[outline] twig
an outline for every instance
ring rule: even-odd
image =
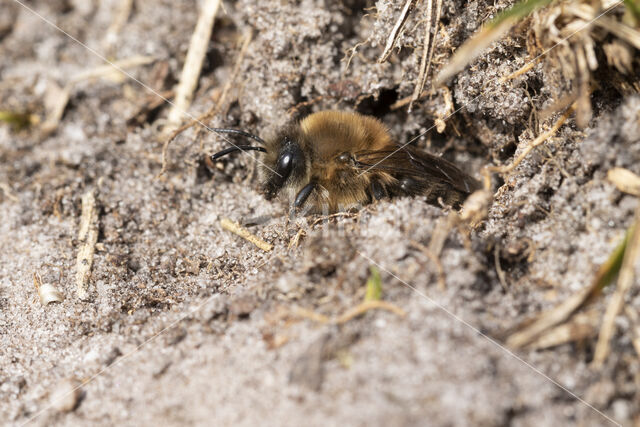
[[[307,107],[315,104],[327,98],[334,98],[336,97],[332,95],[324,96],[320,95],[310,100],[297,103],[297,104],[291,107],[287,110],[287,115],[292,116],[298,112],[301,108]]]
[[[209,42],[210,42],[215,16],[222,0],[206,0],[203,6],[195,29],[191,39],[190,44],[177,89],[174,103],[169,113],[168,118],[169,127],[173,127],[180,123],[183,115],[190,105],[194,91],[197,85]]]
[[[299,244],[301,239],[306,235],[306,233],[305,229],[301,227],[293,238],[289,241],[288,248],[290,249],[294,247],[298,247]]]
[[[507,81],[511,80],[520,76],[531,70],[536,64],[538,59],[534,59],[526,64],[524,66],[510,74],[506,76],[501,77],[499,80],[500,83],[504,83]]]
[[[2,190],[6,196],[6,197],[15,202],[19,201],[18,197],[13,193],[10,187],[7,183],[3,182],[0,182],[0,190]]]
[[[445,217],[441,217],[437,219],[436,224],[429,243],[428,249],[434,256],[439,257],[450,231],[453,229],[457,221],[457,216],[453,213],[451,213]]]
[[[391,105],[390,108],[392,110],[396,110],[403,107],[428,95],[429,91],[425,90],[423,90],[415,99],[413,94],[406,97],[402,98]]]
[[[317,224],[323,221],[328,220],[333,218],[342,217],[350,218],[359,216],[361,214],[358,212],[338,212],[336,213],[322,216],[314,220],[310,227],[311,228],[315,227]]]
[[[86,297],[88,293],[88,285],[91,274],[91,270],[98,234],[98,216],[96,206],[94,191],[90,190],[82,196],[82,211],[78,236],[78,240],[81,244],[77,257],[76,270],[76,282],[78,297],[82,299]]]
[[[129,18],[133,4],[133,0],[120,0],[120,1],[114,14],[114,18],[107,30],[105,37],[105,48],[110,51],[117,41],[120,31]]]
[[[40,134],[39,138],[43,140],[55,131],[58,127],[70,98],[71,90],[73,86],[73,82],[68,84],[63,88],[61,88],[56,84],[52,82],[49,90],[53,92],[52,96],[47,96],[45,100],[45,105],[46,117],[40,128]]]
[[[630,321],[633,326],[631,332],[632,338],[632,343],[637,354],[640,358],[640,317],[635,309],[630,305],[626,305],[624,308],[625,314]]]
[[[427,63],[430,62],[429,52],[430,40],[432,25],[432,18],[433,0],[427,0],[426,9],[427,7],[427,13],[425,25],[425,32],[424,36],[422,57],[421,59],[419,75],[411,99],[409,106],[409,112],[411,111],[413,102],[417,100],[424,86],[427,76]]]
[[[430,249],[416,241],[411,241],[409,242],[411,246],[418,250],[426,256],[435,265],[438,272],[437,277],[438,282],[438,286],[440,290],[444,290],[446,287],[446,278],[444,269],[439,257],[434,254]]]
[[[431,22],[432,0],[429,0],[427,6],[427,19],[425,37],[423,54],[420,69],[420,75],[409,105],[408,111],[411,112],[413,103],[421,97],[425,84],[427,78],[428,78],[433,56],[435,49],[435,45],[438,34],[438,25],[440,20],[442,5],[442,0],[437,0],[435,20],[432,27]],[[432,28],[435,28],[434,36],[429,49],[430,36]],[[443,133],[439,129],[438,133]]]
[[[635,263],[640,253],[640,207],[637,207],[635,215],[633,229],[627,245],[619,275],[616,290],[612,296],[604,316],[597,343],[595,350],[592,366],[596,368],[600,368],[606,359],[610,351],[610,344],[611,338],[615,329],[615,318],[622,309],[624,302],[624,297],[631,287],[634,280],[634,271]]]
[[[500,248],[498,243],[496,243],[494,249],[494,259],[496,271],[500,282],[506,294],[508,291],[508,286],[506,280],[505,274],[501,267],[500,260],[499,250]]]
[[[429,55],[425,77],[425,78],[429,75],[430,67],[431,66],[434,53],[436,40],[439,32],[438,30],[438,26],[440,22],[443,0],[437,0],[436,7],[436,12],[435,21],[433,26],[434,30],[434,36],[432,42],[432,46]],[[422,88],[425,87],[423,83]]]
[[[389,35],[383,52],[379,58],[378,63],[385,62],[389,56],[404,25],[415,0],[406,0],[405,4],[397,21]]]
[[[570,342],[574,342],[595,336],[597,332],[597,326],[599,322],[598,309],[593,309],[583,313],[577,314],[568,322],[551,329],[540,336],[531,343],[526,346],[527,349],[534,350],[544,349],[561,345]]]
[[[590,98],[590,72],[588,68],[586,55],[583,49],[579,48],[574,50],[578,75],[577,81],[578,91],[578,97],[576,105],[576,118],[575,120],[578,127],[582,129],[586,128],[592,116],[592,108]]]
[[[266,242],[253,234],[248,230],[237,223],[227,218],[223,218],[220,222],[221,226],[225,229],[239,236],[253,244],[259,248],[267,252],[271,251],[274,246]]]
[[[90,79],[113,75],[114,74],[119,75],[123,75],[120,69],[124,70],[150,64],[156,60],[156,58],[152,56],[143,56],[139,55],[115,61],[113,61],[106,65],[99,66],[86,71],[81,72],[71,77],[67,85],[69,88],[73,85],[79,82]]]
[[[224,86],[221,94],[217,101],[207,112],[195,119],[181,126],[172,132],[163,145],[162,154],[162,167],[158,177],[164,174],[168,165],[168,149],[171,142],[180,134],[186,130],[197,124],[201,124],[217,114],[226,100],[227,95],[230,90],[232,85],[235,81],[237,75],[242,61],[252,38],[252,34],[250,32],[245,38],[242,46],[235,63],[231,75],[231,79],[226,82]],[[199,133],[195,138],[199,140]],[[201,130],[206,128],[202,127]]]
[[[566,320],[573,313],[585,302],[592,293],[593,289],[589,286],[579,291],[557,306],[547,312],[543,313],[526,327],[511,335],[506,342],[507,346],[513,348],[520,348],[530,343],[535,339],[539,337],[542,333]]]

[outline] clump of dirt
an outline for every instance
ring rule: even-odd
[[[341,216],[288,218],[286,206],[264,200],[257,190],[254,161],[248,156],[227,157],[209,169],[203,157],[227,145],[222,139],[191,127],[168,145],[168,167],[162,176],[163,122],[169,108],[134,80],[108,73],[70,85],[70,97],[55,133],[41,134],[37,124],[19,131],[0,124],[0,352],[0,417],[10,424],[189,424],[379,424],[530,425],[570,423],[603,424],[605,415],[623,424],[638,421],[639,360],[632,343],[636,327],[621,315],[610,356],[602,370],[589,369],[595,336],[542,351],[526,350],[514,356],[498,345],[506,332],[544,308],[552,307],[588,284],[630,225],[638,199],[620,192],[605,177],[614,165],[640,174],[640,96],[602,89],[592,92],[593,118],[583,130],[570,121],[508,174],[493,177],[494,197],[486,219],[475,229],[451,222],[452,212],[428,205],[419,197],[383,201]],[[295,2],[239,0],[220,9],[190,114],[197,116],[220,104],[209,126],[238,127],[267,137],[287,122],[322,109],[354,110],[379,117],[397,140],[443,155],[477,177],[486,163],[508,164],[544,129],[538,113],[567,88],[542,62],[513,79],[500,81],[528,62],[527,32],[520,28],[500,41],[452,81],[415,102],[411,113],[397,105],[412,94],[418,79],[427,2],[415,4],[387,62],[377,63],[405,2],[310,0]],[[29,3],[41,17],[13,1],[0,13],[0,95],[3,110],[27,112],[45,121],[52,103],[76,74],[104,65],[87,47],[118,61],[144,54],[154,61],[127,71],[165,97],[172,95],[198,15],[197,2],[135,1],[113,44],[105,38],[126,1],[87,2],[69,1]],[[487,19],[513,2],[443,2],[429,82],[450,56]],[[82,194],[95,190],[100,228],[87,300],[76,298],[75,270]],[[383,298],[407,314],[374,309],[343,324],[335,320],[363,301],[371,265],[381,270]],[[232,218],[275,247],[266,253],[219,227],[221,218]],[[66,296],[62,303],[41,306],[32,278],[34,271]],[[81,384],[82,393],[67,412],[49,404],[61,384]],[[632,312],[640,309],[637,289],[625,304]],[[82,42],[84,47],[41,20],[45,18]],[[600,72],[603,78],[616,67],[602,62]],[[594,305],[603,313],[610,291]]]

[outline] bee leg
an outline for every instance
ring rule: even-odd
[[[376,200],[380,200],[386,197],[387,195],[386,191],[383,185],[382,185],[377,181],[372,179],[371,184],[371,194]]]
[[[316,187],[316,183],[315,182],[311,182],[301,189],[296,196],[293,206],[294,208],[298,208],[303,205]]]

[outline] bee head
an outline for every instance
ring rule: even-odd
[[[274,139],[271,143],[267,143],[267,149],[265,157],[265,162],[261,167],[263,178],[263,189],[265,196],[268,200],[272,199],[287,183],[291,183],[304,177],[306,168],[306,161],[305,154],[300,145],[298,138],[289,133],[286,133]]]
[[[263,185],[262,189],[267,199],[272,199],[279,193],[282,188],[301,179],[305,176],[307,158],[300,144],[304,140],[298,127],[291,126],[274,138],[266,141],[257,136],[244,131],[235,129],[209,128],[210,131],[221,134],[230,134],[236,136],[241,136],[258,142],[263,146],[236,145],[220,151],[211,156],[211,160],[214,161],[229,154],[241,151],[259,151],[265,153],[260,169]]]

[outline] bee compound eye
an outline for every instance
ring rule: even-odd
[[[350,154],[345,152],[345,153],[340,154],[336,159],[338,162],[343,163],[350,163],[352,160],[352,158]]]
[[[280,179],[283,181],[287,179],[291,172],[293,164],[293,154],[289,152],[282,154],[279,159],[277,165],[276,172],[280,175]]]

